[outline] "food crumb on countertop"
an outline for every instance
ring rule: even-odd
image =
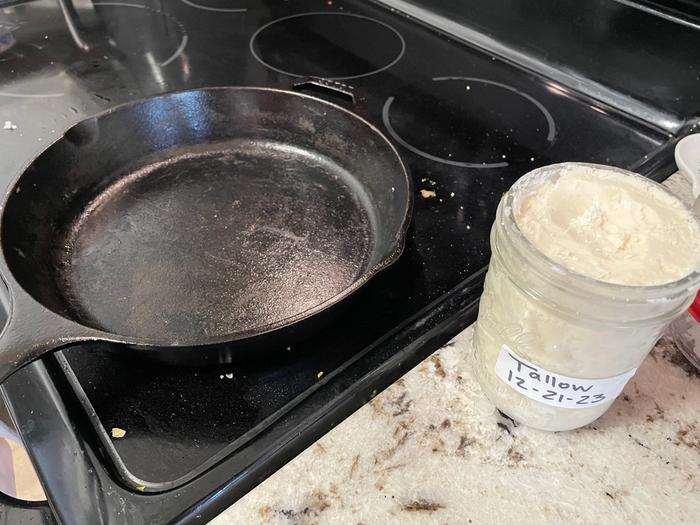
[[[6,130],[15,130],[17,129],[17,125],[8,120],[9,121],[5,121],[4,124],[3,129]]]
[[[116,427],[115,427],[111,429],[111,434],[112,438],[116,439],[120,439],[126,436],[126,431],[123,429]]]
[[[420,190],[421,197],[425,199],[430,198],[434,198],[437,196],[435,191],[431,190],[423,189]]]

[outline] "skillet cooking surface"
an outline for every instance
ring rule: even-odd
[[[131,334],[141,337],[186,337],[194,332],[211,337],[249,330],[292,317],[329,299],[351,285],[364,270],[369,257],[371,234],[368,211],[350,188],[351,176],[329,159],[286,144],[265,141],[239,140],[177,149],[132,167],[112,184],[82,204],[82,211],[70,224],[55,254],[56,279],[65,291],[72,314],[81,322],[110,332]]]

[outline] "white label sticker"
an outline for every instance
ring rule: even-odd
[[[542,403],[563,408],[586,408],[615,399],[622,391],[626,383],[636,373],[636,368],[618,376],[601,379],[583,379],[571,377],[549,371],[519,356],[506,345],[502,345],[495,367],[496,375],[513,389],[530,398]]]

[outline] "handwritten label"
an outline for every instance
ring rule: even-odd
[[[636,368],[617,376],[601,379],[583,379],[570,377],[547,370],[521,357],[506,345],[502,345],[495,367],[496,375],[513,389],[534,400],[549,405],[564,408],[586,408],[613,400],[621,393],[626,383],[636,373]]]

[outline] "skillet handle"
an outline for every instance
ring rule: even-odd
[[[16,371],[46,354],[58,349],[78,342],[98,338],[92,332],[71,321],[62,317],[43,307],[22,290],[9,291],[10,300],[5,296],[2,301],[7,317],[5,326],[0,335],[0,385]],[[6,282],[1,281],[4,285],[8,288]]]
[[[0,277],[0,310],[4,310],[5,325],[0,335],[0,385],[11,375],[19,369],[49,352],[82,339],[75,336],[79,326],[45,309],[20,289],[13,293],[5,280]],[[0,525],[13,525],[19,523],[30,523],[38,525],[53,525],[57,522],[47,502],[26,502],[0,492]]]
[[[346,106],[350,109],[364,116],[366,115],[366,98],[358,95],[353,86],[332,80],[314,77],[308,77],[295,81],[292,85],[292,89],[300,92],[304,91],[318,95],[332,95],[336,100],[340,99],[344,101]]]

